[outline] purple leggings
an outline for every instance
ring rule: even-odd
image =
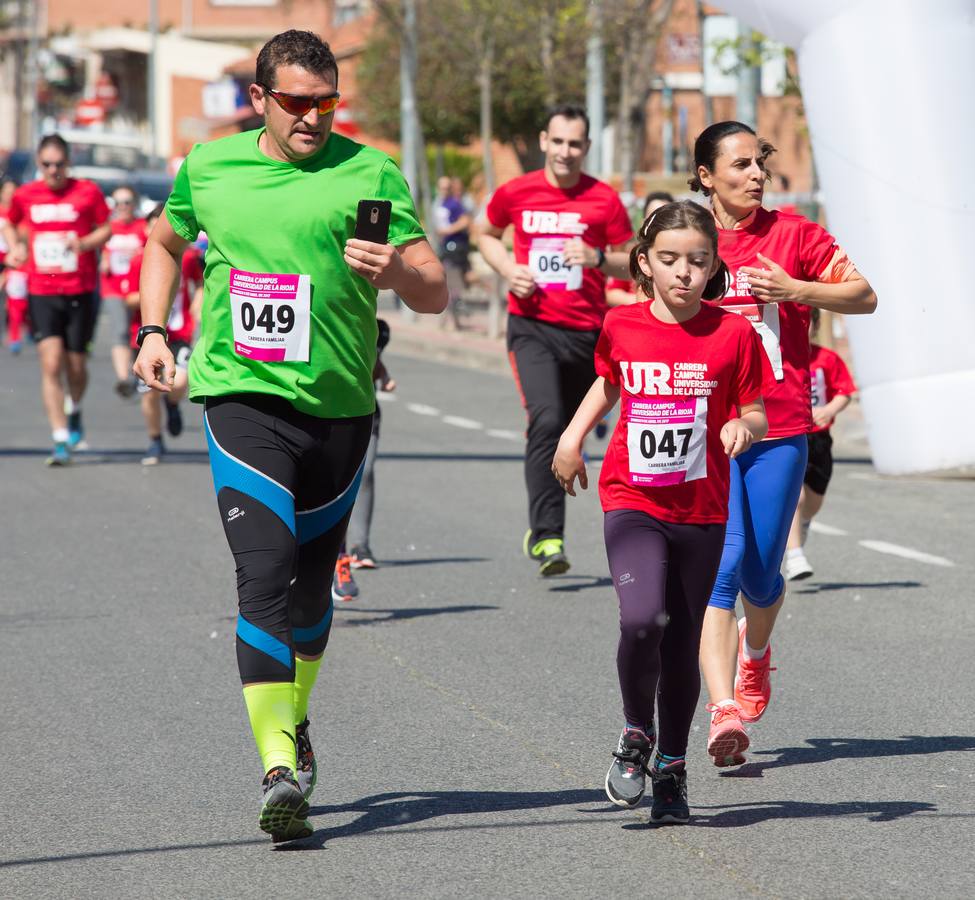
[[[620,605],[620,634],[617,663],[625,720],[630,725],[647,726],[654,722],[654,697],[658,704],[658,749],[667,756],[682,756],[686,753],[688,735],[700,692],[699,649],[703,620],[721,559],[725,530],[725,524],[678,524],[661,521],[644,512],[633,510],[615,510],[605,513],[604,530],[609,566]]]

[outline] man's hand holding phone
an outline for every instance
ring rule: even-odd
[[[351,269],[379,289],[390,287],[402,273],[404,266],[397,251],[388,242],[388,234],[391,217],[391,202],[382,200],[361,200],[358,205],[354,237],[348,240],[345,247],[345,260]]]

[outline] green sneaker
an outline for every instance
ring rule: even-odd
[[[531,534],[530,528],[523,539],[523,550],[526,556],[539,562],[539,574],[544,577],[563,574],[569,570],[570,564],[564,553],[564,541],[560,538],[545,538],[530,546]]]
[[[258,826],[272,837],[272,842],[276,843],[309,837],[314,832],[305,818],[310,808],[291,770],[287,768],[278,767],[269,771],[262,782],[263,802]]]

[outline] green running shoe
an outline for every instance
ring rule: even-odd
[[[526,556],[539,562],[539,576],[546,577],[563,574],[569,570],[571,564],[564,553],[564,541],[560,538],[545,538],[530,546],[532,532],[530,528],[523,539],[523,550]]]
[[[309,807],[290,768],[276,767],[267,773],[262,783],[263,793],[263,803],[258,826],[271,836],[273,844],[312,836],[313,830],[306,818]]]
[[[297,762],[298,768],[296,774],[296,779],[300,789],[306,800],[310,797],[317,782],[317,763],[308,732],[309,722],[306,716],[303,722],[296,725],[296,740]]]

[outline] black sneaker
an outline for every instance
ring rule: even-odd
[[[639,804],[645,792],[647,767],[654,748],[654,738],[637,729],[624,729],[620,737],[617,750],[612,753],[615,759],[609,768],[605,780],[605,789],[608,799],[616,805],[627,808],[634,808]]]
[[[651,769],[652,793],[652,801],[650,821],[656,824],[686,824],[689,820],[689,809],[687,800],[686,771],[682,763],[669,770],[669,766],[661,770]]]
[[[309,806],[302,793],[292,771],[284,767],[277,767],[268,772],[262,781],[263,797],[263,804],[258,825],[262,830],[271,835],[272,841],[276,843],[308,837],[314,832],[306,818]]]
[[[352,569],[375,569],[377,565],[374,555],[368,545],[352,547],[349,554]]]
[[[178,404],[172,404],[165,402],[167,422],[166,427],[169,434],[173,437],[177,437],[183,432],[183,418]]]
[[[297,765],[296,780],[302,793],[306,800],[310,797],[317,782],[317,763],[308,732],[309,722],[307,716],[302,723],[296,725],[296,739]]]
[[[118,396],[124,399],[132,397],[136,390],[136,383],[133,378],[117,379],[114,389]]]

